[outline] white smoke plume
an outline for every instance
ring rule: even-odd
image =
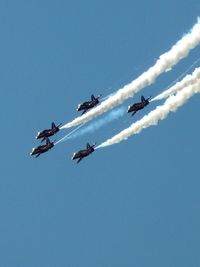
[[[158,76],[164,72],[168,71],[170,69],[189,54],[190,50],[196,47],[200,42],[200,20],[199,17],[197,22],[190,31],[190,32],[183,36],[183,38],[176,43],[169,51],[161,55],[154,65],[132,82],[117,91],[117,93],[110,97],[99,105],[85,114],[77,118],[61,127],[64,128],[68,128],[76,126],[86,122],[90,120],[111,109],[120,104],[127,99],[131,97],[146,86],[151,85],[155,81]]]
[[[86,134],[95,132],[96,131],[105,125],[112,121],[121,117],[125,114],[126,110],[126,107],[123,106],[113,110],[104,116],[103,117],[91,122],[90,124],[84,126],[84,124],[79,126],[61,139],[55,144],[65,141],[69,139],[73,139]]]
[[[96,149],[99,148],[109,146],[120,142],[127,139],[131,136],[139,133],[144,129],[152,125],[157,125],[158,121],[166,118],[170,112],[174,112],[181,106],[190,98],[195,94],[200,92],[200,78],[196,83],[186,87],[177,93],[177,95],[173,95],[168,98],[163,105],[158,106],[155,110],[151,111],[148,115],[146,115],[140,120],[135,123],[134,123],[128,128],[124,130],[110,139],[109,139],[97,147]]]
[[[80,125],[74,129],[69,133],[55,143],[56,146],[57,144],[66,140],[70,138],[70,136],[76,132],[85,125],[83,124]]]
[[[167,90],[157,96],[150,101],[161,100],[168,97],[173,94],[174,94],[183,89],[183,88],[196,83],[199,78],[200,80],[200,68],[196,68],[194,72],[191,74],[186,75],[181,81],[176,83],[176,84]]]

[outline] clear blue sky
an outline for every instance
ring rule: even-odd
[[[166,51],[192,27],[200,13],[200,2],[196,0],[142,1],[86,0],[82,1],[12,0],[0,0],[0,46],[1,138],[0,217],[0,267],[133,267],[200,267],[199,245],[200,241],[200,207],[199,142],[200,129],[199,122],[199,94],[194,97],[175,114],[171,115],[156,127],[152,127],[120,144],[97,151],[78,165],[70,160],[72,153],[84,147],[87,141],[100,143],[141,117],[154,107],[153,104],[133,118],[128,115],[92,134],[58,145],[48,153],[36,159],[29,156],[32,147],[38,144],[34,137],[38,131],[48,127],[52,121],[66,123],[75,117],[77,104],[89,98],[92,93],[106,96],[132,80],[153,64],[160,54]],[[200,46],[170,72],[164,74],[150,87],[143,90],[145,96],[158,94],[183,72],[199,57]],[[127,101],[127,105],[139,99],[139,94]],[[69,132],[64,130],[56,136],[57,140]]]

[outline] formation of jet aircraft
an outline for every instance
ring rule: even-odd
[[[56,126],[54,122],[52,122],[51,127],[50,129],[46,129],[41,132],[38,132],[36,139],[42,139],[41,142],[46,141],[46,144],[38,146],[38,147],[32,149],[32,153],[31,151],[30,155],[36,155],[36,157],[37,157],[41,156],[39,155],[46,152],[52,148],[54,146],[55,142],[56,141],[52,142],[50,141],[49,137],[52,136],[57,133],[60,129],[60,126],[63,124],[60,124]]]
[[[62,123],[58,124],[57,127],[53,121],[50,128],[37,133],[36,139],[42,139],[41,142],[46,141],[46,143],[37,147],[32,149],[32,151],[29,155],[35,155],[35,157],[39,157],[40,155],[41,154],[46,152],[50,150],[55,145],[55,141],[53,142],[50,141],[49,137],[54,135],[55,134],[59,131],[62,124]],[[91,100],[90,100],[78,105],[77,111],[83,111],[81,115],[82,115],[87,111],[92,108],[93,108],[99,103],[99,99],[102,95],[98,95],[96,98],[94,95],[91,95]],[[95,149],[96,143],[92,145],[88,144],[87,142],[86,149],[84,149],[74,153],[72,157],[72,160],[78,159],[77,162],[78,163],[84,158],[88,156],[95,151]],[[146,100],[144,96],[141,96],[141,102],[135,103],[133,105],[129,106],[127,112],[130,113],[132,112],[132,116],[138,111],[142,109],[149,104],[152,97],[147,98]]]
[[[152,97],[150,97],[146,99],[145,100],[144,96],[141,96],[141,102],[135,103],[133,105],[129,106],[127,111],[128,113],[133,112],[132,115],[132,116],[138,111],[142,109],[149,104],[150,100]]]
[[[96,98],[92,93],[91,98],[91,100],[90,100],[78,105],[77,111],[82,111],[83,109],[82,115],[87,111],[92,108],[96,106],[98,103],[99,105],[99,99],[101,96],[102,95],[98,95]]]

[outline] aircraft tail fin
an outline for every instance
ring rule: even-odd
[[[89,143],[88,142],[86,146],[87,148],[88,149],[91,147]]]
[[[97,145],[97,142],[95,142],[92,146],[94,149]]]
[[[91,98],[91,100],[95,100],[96,99],[94,95],[92,93]]]
[[[51,127],[52,125],[52,129],[56,127],[56,126],[54,122],[53,121]]]
[[[144,102],[145,100],[144,96],[141,96],[141,102]]]
[[[46,144],[50,144],[50,139],[48,137],[44,138],[46,139]]]

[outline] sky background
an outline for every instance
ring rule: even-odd
[[[95,133],[61,143],[49,152],[36,159],[28,155],[33,147],[38,145],[34,137],[38,131],[49,127],[52,121],[66,123],[77,116],[76,108],[78,104],[90,98],[91,93],[106,96],[130,82],[149,67],[193,26],[200,12],[200,2],[196,0],[140,1],[88,0],[80,1],[60,0],[54,1],[48,0],[0,0],[0,43],[1,139],[0,212],[0,267],[133,267],[200,267],[200,210],[199,139],[200,131],[199,118],[199,107],[200,95],[196,95],[175,114],[171,114],[156,127],[151,127],[123,142],[117,145],[98,150],[78,165],[70,160],[73,152],[85,147],[86,142],[95,142],[99,144],[140,118],[161,102],[155,102],[133,117],[127,114],[122,118],[107,125]],[[140,99],[141,94],[154,96],[161,92],[193,63],[200,55],[200,46],[170,71],[160,76],[154,84],[124,103],[128,105]],[[70,130],[62,130],[55,136],[57,140],[67,134]]]

